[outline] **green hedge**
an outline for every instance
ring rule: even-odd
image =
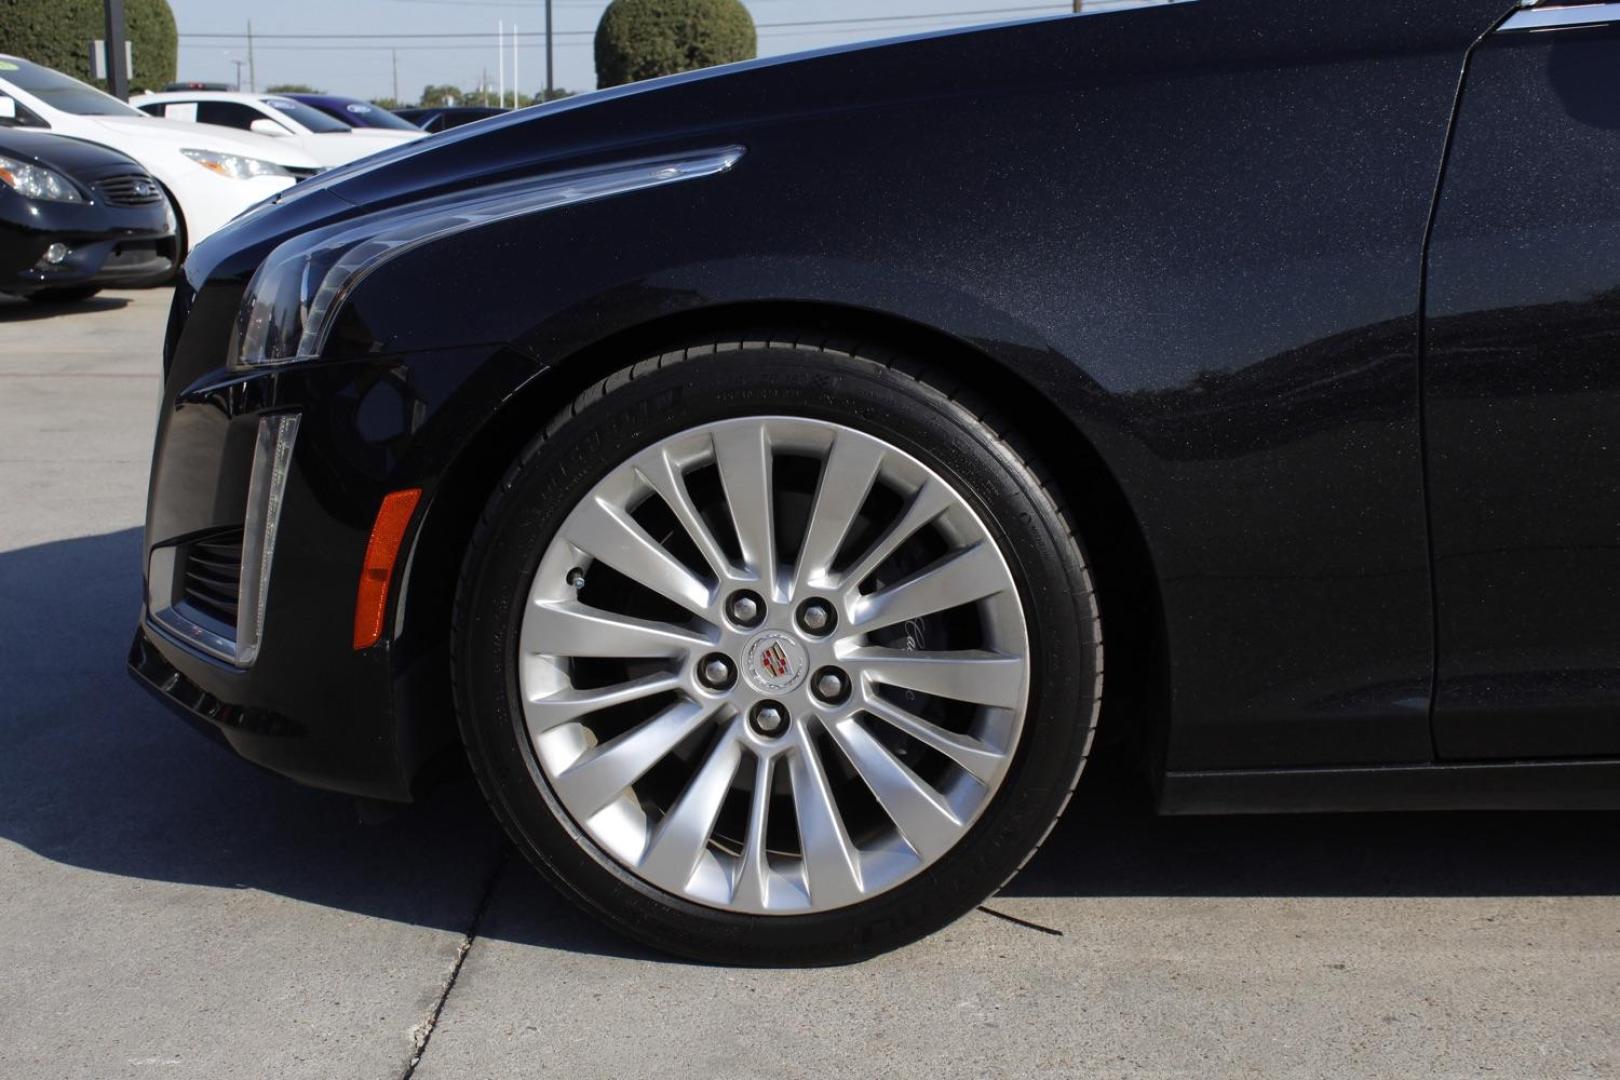
[[[757,35],[751,16],[740,0],[614,0],[603,14],[596,33],[595,46],[598,85],[603,88],[660,76],[754,58],[757,48]]]
[[[106,88],[104,81],[90,79],[89,42],[106,37],[104,0],[0,0],[0,52],[24,58]],[[130,88],[157,90],[176,78],[178,44],[176,22],[167,0],[125,0],[127,31],[132,48],[135,71]]]

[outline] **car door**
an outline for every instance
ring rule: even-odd
[[[1424,407],[1437,617],[1436,748],[1443,759],[1483,759],[1620,755],[1620,3],[1588,3],[1517,11],[1475,49],[1468,69],[1432,234],[1427,283]]]

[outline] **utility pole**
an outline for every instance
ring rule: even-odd
[[[512,34],[512,100],[514,109],[519,108],[519,89],[520,85],[519,70],[519,33],[518,24],[514,22]]]
[[[504,108],[506,87],[505,76],[505,41],[504,20],[499,20],[498,25],[498,87],[497,107]]]
[[[234,64],[236,69],[235,86],[239,93],[242,89],[242,71],[245,61],[239,60],[231,60],[230,62]]]
[[[124,0],[105,0],[105,33],[106,65],[109,89],[112,95],[121,100],[127,100],[129,93],[129,74],[126,58],[126,43],[127,39]]]
[[[251,18],[247,22],[247,41],[249,80],[249,91],[256,93],[256,72],[253,41],[253,31]]]
[[[1073,13],[1082,13],[1083,0],[1073,0]]]
[[[554,94],[553,61],[553,41],[552,0],[545,0],[545,30],[546,52],[546,80],[544,101],[551,101]]]
[[[398,66],[397,57],[397,49],[391,50],[392,56],[393,92],[393,100],[397,105],[399,101]]]

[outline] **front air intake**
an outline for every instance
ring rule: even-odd
[[[299,420],[294,414],[261,418],[252,462],[243,527],[208,531],[176,544],[154,548],[148,566],[148,605],[152,621],[170,635],[203,652],[245,668],[256,658],[263,631],[270,575],[284,496]]]
[[[238,617],[243,537],[243,529],[237,528],[210,534],[183,544],[182,556],[181,602],[232,630],[233,639]]]

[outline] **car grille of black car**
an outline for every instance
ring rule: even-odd
[[[150,176],[141,173],[119,175],[102,179],[95,184],[95,189],[107,203],[117,206],[129,207],[149,205],[162,201],[163,197],[160,187]]]
[[[183,599],[191,608],[220,622],[234,631],[236,625],[240,584],[243,530],[233,529],[209,534],[186,543],[184,555]]]

